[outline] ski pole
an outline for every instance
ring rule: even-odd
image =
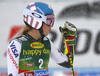
[[[68,59],[69,58],[72,71],[73,76],[75,76],[73,65],[72,59],[71,56],[70,50],[67,37],[67,32],[62,30],[62,27],[59,28],[59,29],[62,34],[63,38],[64,36],[65,46],[65,54],[68,55]]]
[[[68,43],[68,39],[65,39],[65,46],[66,44],[65,49],[65,54],[67,54],[70,61],[70,63],[72,71],[73,76],[75,76],[73,65],[73,64],[70,52],[69,44]]]

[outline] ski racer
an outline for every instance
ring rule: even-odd
[[[7,49],[7,58],[8,72],[8,76],[49,76],[48,67],[49,59],[50,57],[58,64],[64,67],[69,68],[71,67],[70,62],[67,55],[64,54],[59,51],[58,50],[52,42],[48,37],[46,37],[50,31],[54,24],[55,18],[53,9],[48,4],[40,2],[35,2],[28,4],[28,6],[24,9],[23,14],[23,20],[26,26],[23,29],[20,33],[20,36],[13,38],[10,42]],[[72,50],[72,54],[74,50],[72,46],[74,46],[75,42],[74,44],[75,36],[77,31],[75,26],[73,27],[70,23],[65,22],[65,27],[61,28],[64,30],[63,33],[66,32],[68,32],[67,36],[69,40],[69,46]],[[73,31],[74,33],[70,33]],[[72,29],[74,28],[74,31]]]

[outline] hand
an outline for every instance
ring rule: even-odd
[[[62,27],[58,28],[60,29],[60,31],[65,39],[67,39],[71,40],[75,38],[77,32],[77,28],[72,24],[71,23],[66,21],[64,25],[66,27]]]

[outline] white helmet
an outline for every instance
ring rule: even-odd
[[[28,4],[28,5],[24,11],[23,14],[24,18],[23,19],[26,25],[30,26],[35,29],[40,29],[42,27],[43,23],[47,24],[49,26],[53,26],[55,18],[54,15],[53,8],[52,10],[51,6],[48,5],[48,4],[40,2],[35,2]]]

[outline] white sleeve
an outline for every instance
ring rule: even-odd
[[[51,45],[51,51],[50,55],[53,60],[57,63],[61,63],[66,61],[67,63],[68,61],[68,60],[67,56],[59,52],[53,43],[50,41]]]
[[[8,71],[8,75],[12,74],[12,76],[18,76],[18,70],[19,62],[19,58],[21,50],[21,43],[17,42],[19,41],[13,40],[12,40],[8,46],[7,51],[7,63]]]

